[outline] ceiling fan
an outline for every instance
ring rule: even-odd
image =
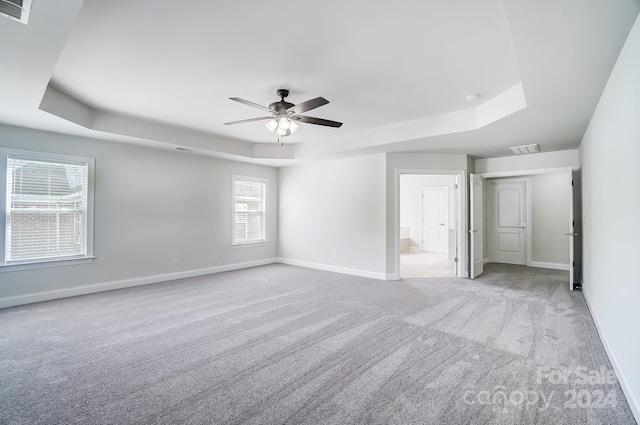
[[[281,99],[280,101],[271,103],[268,108],[240,98],[235,97],[229,98],[231,100],[266,111],[270,113],[270,116],[261,117],[242,120],[224,123],[226,125],[232,125],[264,120],[270,120],[266,125],[271,132],[275,132],[279,136],[284,137],[293,134],[299,127],[298,122],[339,128],[343,123],[334,121],[302,115],[299,114],[312,110],[329,103],[326,99],[319,97],[295,105],[284,100],[289,94],[289,90],[285,89],[278,89],[277,94]]]

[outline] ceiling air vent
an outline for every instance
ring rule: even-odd
[[[31,8],[31,0],[0,0],[0,14],[10,18],[18,21],[24,24],[27,24],[30,10]]]
[[[512,153],[516,155],[527,154],[540,152],[539,147],[537,144],[531,144],[529,145],[525,145],[513,147],[508,148],[511,152]]]

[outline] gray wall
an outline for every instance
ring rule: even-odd
[[[640,257],[638,246],[640,239],[640,227],[638,221],[640,206],[640,193],[637,163],[640,155],[640,65],[640,17],[631,31],[612,72],[580,146],[582,159],[584,258],[583,290],[605,346],[637,420],[640,421],[640,338],[636,327],[640,320],[640,278],[635,267]]]
[[[0,298],[13,297],[42,292],[56,291],[87,285],[102,284],[154,276],[161,276],[272,259],[276,257],[278,231],[277,226],[278,184],[277,169],[165,150],[4,126],[0,126],[0,146],[12,148],[90,157],[96,158],[95,193],[95,260],[88,264],[19,271],[0,272]],[[232,174],[248,175],[268,178],[270,190],[268,201],[268,243],[255,246],[231,247]],[[173,263],[174,256],[178,256],[178,264]]]
[[[531,230],[532,234],[531,247],[531,258],[532,262],[568,265],[569,261],[569,238],[565,235],[569,230],[569,218],[570,206],[572,202],[571,189],[568,172],[564,173],[557,173],[543,174],[531,176]]]
[[[400,154],[377,154],[355,158],[339,159],[282,168],[279,175],[280,187],[279,256],[282,261],[290,263],[382,279],[395,277],[397,250],[399,235],[396,228],[396,170],[460,170],[466,176],[467,155]]]
[[[280,169],[280,222],[279,255],[285,262],[384,279],[385,275],[385,154],[378,154],[353,158],[341,159],[288,167]]]

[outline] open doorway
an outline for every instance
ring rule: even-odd
[[[572,290],[574,282],[579,281],[581,252],[579,231],[576,217],[580,217],[579,207],[580,190],[573,182],[579,181],[579,172],[566,168],[515,172],[510,175],[505,173],[477,175],[472,175],[471,179],[479,189],[471,193],[472,201],[475,195],[485,201],[479,203],[473,202],[470,213],[472,222],[470,255],[473,260],[471,267],[471,276],[475,277],[482,273],[483,265],[487,263],[500,263],[524,265],[532,267],[561,270],[566,270],[569,285]],[[484,234],[484,238],[476,236]]]
[[[457,197],[458,175],[400,174],[400,278],[427,277],[451,277],[457,275],[457,266],[459,207]]]

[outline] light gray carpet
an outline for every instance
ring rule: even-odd
[[[152,424],[210,423],[225,424],[634,424],[633,418],[617,381],[599,382],[595,373],[612,371],[581,293],[567,291],[566,272],[492,264],[481,279],[431,278],[386,282],[276,264],[267,266],[0,310],[0,422],[6,424]],[[582,382],[585,375],[594,380]]]

